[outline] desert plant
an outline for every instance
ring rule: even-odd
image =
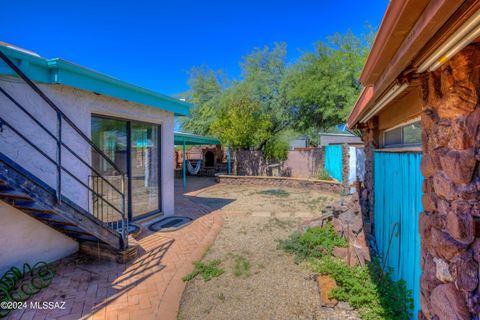
[[[308,258],[319,258],[327,255],[331,255],[334,247],[347,247],[348,243],[346,239],[336,234],[332,224],[328,223],[321,227],[315,227],[309,228],[302,234],[296,232],[289,237],[288,239],[279,241],[279,247],[288,252],[295,254],[295,262],[298,263]]]
[[[201,262],[194,262],[195,269],[189,274],[183,277],[182,280],[186,282],[194,279],[197,275],[201,275],[205,281],[209,281],[213,278],[218,277],[224,273],[224,270],[218,267],[222,261],[219,260],[213,260],[205,263]]]
[[[413,303],[412,292],[406,288],[404,280],[396,281],[392,279],[390,271],[384,272],[377,258],[364,266],[358,266],[350,267],[343,261],[330,257],[323,257],[323,258],[310,261],[311,268],[316,272],[323,274],[328,274],[335,279],[338,287],[332,290],[331,296],[338,300],[347,302],[354,308],[359,310],[362,319],[375,320],[385,319],[389,320],[404,319],[406,320],[412,318]]]

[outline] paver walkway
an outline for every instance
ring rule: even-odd
[[[124,265],[111,262],[103,262],[87,260],[79,258],[71,258],[61,261],[56,270],[57,275],[51,285],[35,296],[33,301],[65,301],[65,309],[35,310],[28,308],[16,311],[10,315],[10,319],[125,319],[158,319],[165,320],[176,319],[180,299],[185,285],[181,278],[193,270],[192,262],[200,260],[207,247],[213,242],[222,225],[222,217],[204,205],[195,204],[188,198],[192,196],[182,194],[180,187],[176,187],[176,202],[177,214],[186,215],[196,219],[193,223],[179,230],[172,232],[143,232],[137,242],[140,247],[139,257],[134,261]],[[196,190],[207,186],[212,181],[198,180],[188,185],[193,195]]]

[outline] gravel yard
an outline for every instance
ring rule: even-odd
[[[217,185],[197,195],[196,201],[207,206],[223,204],[221,210],[224,217],[224,226],[214,244],[207,252],[202,261],[206,262],[218,259],[222,262],[219,267],[225,271],[221,276],[206,282],[199,276],[189,282],[183,294],[178,319],[185,319],[358,319],[355,312],[338,308],[321,308],[318,288],[314,275],[301,265],[294,264],[292,256],[277,249],[277,240],[287,238],[302,220],[310,219],[320,214],[322,207],[338,198],[337,195],[297,189],[274,189],[270,187],[236,186]]]

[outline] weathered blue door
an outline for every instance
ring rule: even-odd
[[[394,280],[404,279],[408,287],[412,292],[415,303],[414,319],[420,308],[420,236],[418,227],[419,221],[419,216],[423,210],[421,199],[423,178],[420,171],[421,153],[403,153],[375,152],[374,159],[374,195],[375,199],[374,214],[374,230],[378,249],[385,262],[386,267],[392,267]]]
[[[324,167],[331,177],[335,179],[340,182],[342,182],[342,145],[329,145],[325,147],[325,156]]]

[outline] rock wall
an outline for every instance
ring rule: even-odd
[[[216,175],[217,182],[226,184],[241,185],[265,185],[279,187],[301,188],[306,189],[338,193],[343,193],[343,186],[339,183],[335,181],[330,181],[311,179],[284,177],[249,176],[240,176]]]
[[[374,205],[374,185],[373,168],[374,150],[379,147],[378,139],[379,135],[378,126],[378,117],[372,117],[363,129],[362,139],[364,143],[365,166],[365,170],[363,186],[360,193],[360,204],[364,218],[370,222],[374,221],[373,217],[374,213],[373,211]]]
[[[424,176],[423,197],[424,214],[420,217],[421,247],[421,309],[420,319],[477,319],[480,311],[479,274],[480,252],[479,224],[480,214],[480,174],[479,170],[480,150],[480,107],[479,103],[480,85],[480,46],[476,44],[467,47],[436,71],[424,75],[422,89],[424,103],[421,122],[423,128],[422,139],[423,151],[421,169]]]
[[[343,236],[348,240],[349,246],[345,248],[335,247],[333,251],[333,256],[342,260],[351,266],[360,265],[364,266],[367,261],[371,261],[370,249],[366,238],[367,236],[365,230],[370,228],[369,224],[364,222],[361,211],[358,193],[354,193],[345,197],[322,210],[322,215],[321,217],[306,221],[300,225],[299,230],[302,233],[311,227],[322,226],[329,222],[332,224],[337,234]]]

